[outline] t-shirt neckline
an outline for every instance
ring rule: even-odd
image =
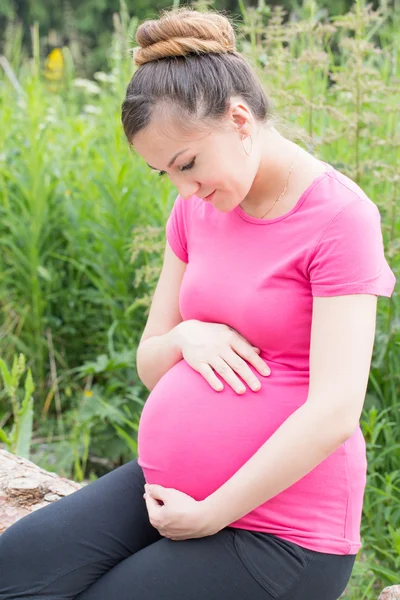
[[[304,202],[309,194],[321,180],[334,170],[334,167],[324,161],[319,161],[327,167],[325,171],[316,177],[300,196],[297,202],[290,211],[280,216],[270,219],[263,219],[249,215],[244,210],[240,205],[237,205],[233,211],[242,219],[251,223],[262,225],[270,225],[285,219],[298,210]]]

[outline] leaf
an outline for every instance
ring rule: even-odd
[[[8,369],[5,363],[1,358],[0,361],[0,370],[3,381],[3,385],[9,394],[12,387],[12,381],[11,374]]]
[[[35,384],[34,386],[31,370],[29,367],[25,383],[25,394],[22,406],[25,406],[30,398],[35,388]]]
[[[81,367],[79,369],[80,372],[88,374],[96,374],[104,372],[108,366],[110,361],[108,356],[104,354],[97,356],[96,362],[91,361],[87,362]]]
[[[50,282],[52,281],[52,277],[51,274],[48,269],[45,268],[40,265],[37,266],[37,271],[40,277],[41,277],[47,281]]]
[[[16,455],[29,459],[30,457],[30,449],[32,436],[33,420],[33,399],[31,396],[26,402],[24,399],[23,407],[19,412],[19,431],[15,451]]]
[[[113,426],[117,432],[120,437],[125,440],[129,448],[131,449],[135,456],[137,456],[138,452],[137,443],[130,435],[117,425],[113,424]]]
[[[400,528],[395,529],[392,525],[389,524],[388,527],[393,544],[394,548],[399,556],[400,556]]]
[[[24,354],[19,354],[18,359],[16,355],[14,357],[11,374],[12,378],[12,382],[13,386],[17,389],[19,384],[20,379],[25,369],[25,364],[26,360]]]
[[[11,441],[7,436],[3,429],[0,428],[0,441],[1,441],[5,443],[9,446],[11,443]]]

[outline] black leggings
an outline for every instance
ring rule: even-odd
[[[34,599],[41,600],[200,600],[337,600],[348,583],[356,555],[332,555],[308,550],[269,534],[227,527],[212,536],[176,541],[165,538],[150,524],[143,495],[145,480],[142,470],[135,459],[73,493],[20,519],[0,536],[0,600]]]

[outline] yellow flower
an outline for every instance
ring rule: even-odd
[[[64,67],[64,57],[61,48],[54,48],[49,54],[46,60],[44,76],[50,80],[58,80],[62,79],[63,75]]]
[[[85,396],[88,397],[88,398],[93,396],[93,392],[90,390],[85,390],[84,393]]]

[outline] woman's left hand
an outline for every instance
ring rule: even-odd
[[[216,525],[207,510],[204,502],[194,500],[191,496],[172,488],[166,488],[162,486],[153,484],[145,484],[145,494],[144,494],[150,522],[159,532],[163,536],[175,541],[185,540],[193,538],[200,538],[215,534],[222,528]],[[159,504],[158,500],[162,501],[163,505]]]

